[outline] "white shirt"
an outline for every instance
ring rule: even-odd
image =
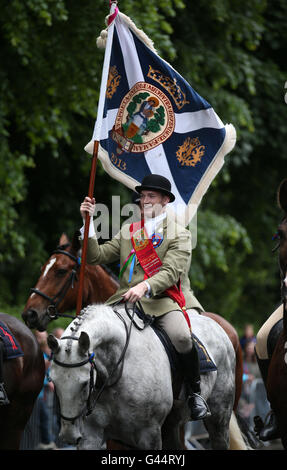
[[[166,212],[163,212],[163,213],[154,218],[147,219],[144,225],[149,238],[152,236],[156,229],[160,224],[166,217]],[[90,221],[89,232],[88,237],[91,238],[96,235],[94,226],[93,219],[94,218],[90,217]],[[85,222],[84,225],[80,228],[81,236],[82,240],[84,237]]]

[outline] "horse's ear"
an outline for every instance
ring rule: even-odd
[[[80,231],[76,231],[74,234],[72,241],[71,251],[77,255],[81,248],[81,244],[79,239],[80,233]]]
[[[58,353],[60,349],[60,344],[58,340],[54,335],[50,334],[49,333],[47,340],[48,345],[50,349],[51,349],[54,354]]]
[[[277,196],[277,201],[280,208],[287,214],[287,179],[284,179],[281,183],[278,189]]]
[[[90,346],[90,340],[88,335],[86,332],[82,331],[80,336],[79,339],[79,348],[81,353],[84,354],[87,352]]]
[[[59,246],[70,244],[70,243],[69,239],[65,233],[62,233],[62,234],[59,241]]]

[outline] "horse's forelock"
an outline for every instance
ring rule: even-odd
[[[62,251],[68,250],[66,249],[72,245],[69,243],[65,243],[67,244],[59,245],[58,245],[56,249],[59,250],[64,250]]]

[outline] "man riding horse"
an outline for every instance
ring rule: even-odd
[[[155,317],[155,321],[168,335],[180,357],[186,386],[191,420],[203,419],[208,414],[208,406],[200,394],[200,382],[199,361],[196,348],[193,344],[185,300],[181,287],[181,278],[186,271],[186,267],[191,254],[191,235],[189,231],[177,224],[167,216],[166,207],[169,202],[173,202],[175,198],[171,191],[171,185],[169,180],[160,175],[151,174],[144,178],[141,185],[135,188],[140,195],[140,204],[144,217],[140,222],[132,224],[124,224],[118,234],[111,240],[99,246],[95,233],[91,217],[87,250],[87,263],[92,264],[106,264],[120,260],[120,285],[118,291],[105,303],[112,305],[121,301],[134,303],[140,300],[145,313]],[[95,209],[95,201],[86,196],[80,208],[80,212],[84,220],[87,212],[92,216]],[[200,306],[194,298],[194,307]]]

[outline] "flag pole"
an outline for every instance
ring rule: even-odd
[[[112,1],[110,4],[110,12],[108,26],[108,33],[102,75],[97,117],[93,138],[94,142],[89,185],[88,197],[92,199],[94,194],[95,181],[100,137],[103,118],[104,107],[109,68],[112,44],[115,17],[118,11],[117,6],[117,2]],[[83,296],[84,280],[86,264],[88,237],[91,216],[86,212],[85,222],[83,244],[82,249],[78,296],[77,295],[76,315],[79,315],[82,308]]]

